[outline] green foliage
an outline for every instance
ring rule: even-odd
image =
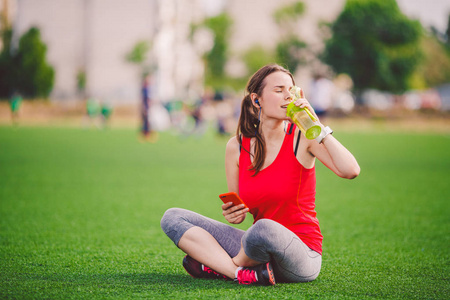
[[[287,67],[291,72],[295,72],[298,66],[298,65],[302,64],[306,62],[302,53],[302,52],[307,46],[306,44],[295,36],[292,35],[288,38],[278,43],[276,50],[277,59],[279,63]]]
[[[128,62],[134,64],[139,67],[140,71],[139,77],[145,78],[152,70],[152,66],[145,63],[146,61],[148,52],[152,46],[150,42],[144,41],[140,41],[135,44],[130,52],[125,57]]]
[[[14,92],[14,79],[17,78],[17,70],[13,64],[13,58],[10,51],[11,47],[12,30],[9,27],[1,31],[1,36],[3,44],[3,48],[0,54],[0,98],[7,98],[11,96]]]
[[[251,47],[244,53],[244,54],[242,58],[245,63],[249,73],[252,74],[256,72],[262,66],[276,61],[275,56],[269,51],[263,47],[259,45],[255,45]]]
[[[85,71],[83,70],[79,70],[76,77],[77,83],[77,88],[79,92],[84,93],[86,89],[87,79],[87,75]]]
[[[131,62],[132,63],[140,65],[141,64],[145,61],[147,54],[148,51],[150,47],[147,41],[140,41],[135,44],[135,45],[131,51],[126,56],[127,61]]]
[[[281,23],[287,21],[296,21],[300,16],[304,14],[305,10],[305,5],[302,1],[298,1],[291,4],[286,5],[279,8],[273,13],[273,17],[276,23]]]
[[[323,57],[324,62],[330,65],[338,73],[347,73],[353,78],[356,89],[374,88],[394,92],[401,92],[409,88],[409,79],[418,65],[422,56],[420,49],[420,38],[422,34],[422,28],[419,22],[410,20],[400,12],[395,0],[347,0],[345,8],[331,27],[332,37],[327,41]]]
[[[273,17],[276,23],[278,24],[281,38],[276,47],[276,58],[278,63],[288,68],[292,72],[294,73],[299,65],[305,63],[306,61],[303,51],[307,48],[307,44],[298,38],[295,33],[298,19],[305,13],[305,3],[298,1],[291,4],[286,5],[279,8],[273,13]]]
[[[445,33],[446,39],[446,44],[448,48],[448,51],[450,51],[450,12],[448,16],[447,28]]]
[[[225,12],[215,17],[208,18],[204,21],[203,25],[211,29],[214,34],[214,47],[205,55],[206,63],[206,84],[216,88],[222,88],[220,82],[225,76],[225,66],[228,56],[228,40],[232,23],[231,19]]]
[[[53,87],[54,81],[54,70],[46,61],[46,55],[47,49],[46,45],[42,42],[39,29],[34,27],[33,27],[22,36],[19,42],[19,47],[16,56],[17,62],[16,66],[18,70],[19,79],[17,77],[17,90],[26,97],[35,98],[41,97],[46,98],[48,97]]]
[[[450,41],[449,37],[450,23],[450,14],[447,30],[443,33],[434,27],[431,27],[429,32],[425,33],[421,38],[421,48],[423,51],[423,59],[416,70],[411,81],[411,86],[416,89],[423,89],[436,86],[450,82]]]
[[[20,39],[17,51],[11,52],[10,46],[12,31],[7,31],[3,32],[4,47],[0,56],[0,78],[2,83],[0,86],[0,97],[9,97],[12,92],[16,91],[26,97],[31,98],[48,97],[53,87],[55,74],[54,70],[46,61],[46,55],[47,49],[46,45],[42,42],[39,29],[34,27],[24,34]]]
[[[434,36],[425,34],[421,40],[421,47],[423,50],[424,58],[416,72],[416,80],[422,83],[422,86],[418,86],[414,88],[421,88],[434,87],[438,85],[450,82],[450,52],[446,49],[445,45]]]
[[[323,265],[321,273],[315,282],[296,284],[278,284],[274,287],[242,286],[230,281],[193,279],[185,272],[181,264],[183,253],[165,236],[160,227],[160,221],[165,209],[182,206],[223,222],[218,195],[227,189],[223,159],[227,140],[217,138],[209,133],[201,139],[180,139],[169,133],[162,133],[157,144],[138,143],[135,129],[103,131],[69,128],[0,127],[0,162],[2,178],[0,182],[0,299],[106,299],[433,299],[447,299],[450,292],[448,277],[450,273],[448,242],[450,224],[448,198],[448,171],[450,167],[450,140],[447,135],[394,132],[389,128],[388,132],[373,131],[352,133],[337,130],[334,135],[355,154],[362,168],[361,176],[351,181],[339,178],[320,163],[316,163],[317,183],[316,208],[324,237]],[[245,229],[252,224],[249,216],[238,228]]]

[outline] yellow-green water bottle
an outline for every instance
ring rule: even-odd
[[[287,106],[287,115],[299,128],[305,135],[309,139],[313,139],[317,138],[320,134],[322,130],[320,126],[316,117],[306,108],[300,108],[293,103],[299,98],[303,98],[303,91],[298,87],[295,86],[291,88],[291,93],[293,101]]]

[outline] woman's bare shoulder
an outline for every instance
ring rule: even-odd
[[[226,147],[227,151],[239,150],[239,146],[240,146],[238,141],[236,137],[237,136],[232,136],[234,137],[230,138],[228,142]]]

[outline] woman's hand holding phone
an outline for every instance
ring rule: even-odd
[[[243,202],[236,193],[226,193],[228,194],[223,194],[218,197],[225,203],[222,205],[223,215],[228,222],[234,224],[238,224],[242,223],[245,219],[246,215],[249,210]]]
[[[246,215],[249,210],[250,209],[246,208],[244,204],[235,205],[231,202],[229,202],[222,205],[223,215],[228,222],[234,224],[238,224],[242,223],[245,219]]]

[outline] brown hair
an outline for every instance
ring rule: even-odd
[[[242,149],[250,153],[250,149],[245,149],[242,145],[241,133],[245,137],[250,138],[255,137],[256,140],[255,145],[255,152],[252,166],[249,170],[255,171],[254,176],[260,171],[264,163],[266,152],[265,141],[260,129],[259,122],[259,109],[253,105],[250,94],[255,93],[260,97],[266,84],[265,78],[269,75],[276,72],[283,72],[287,74],[291,77],[294,84],[295,82],[292,74],[288,70],[277,64],[270,64],[272,65],[267,65],[259,69],[250,79],[247,84],[246,90],[246,94],[242,101],[241,108],[241,112],[238,124],[236,137]]]

